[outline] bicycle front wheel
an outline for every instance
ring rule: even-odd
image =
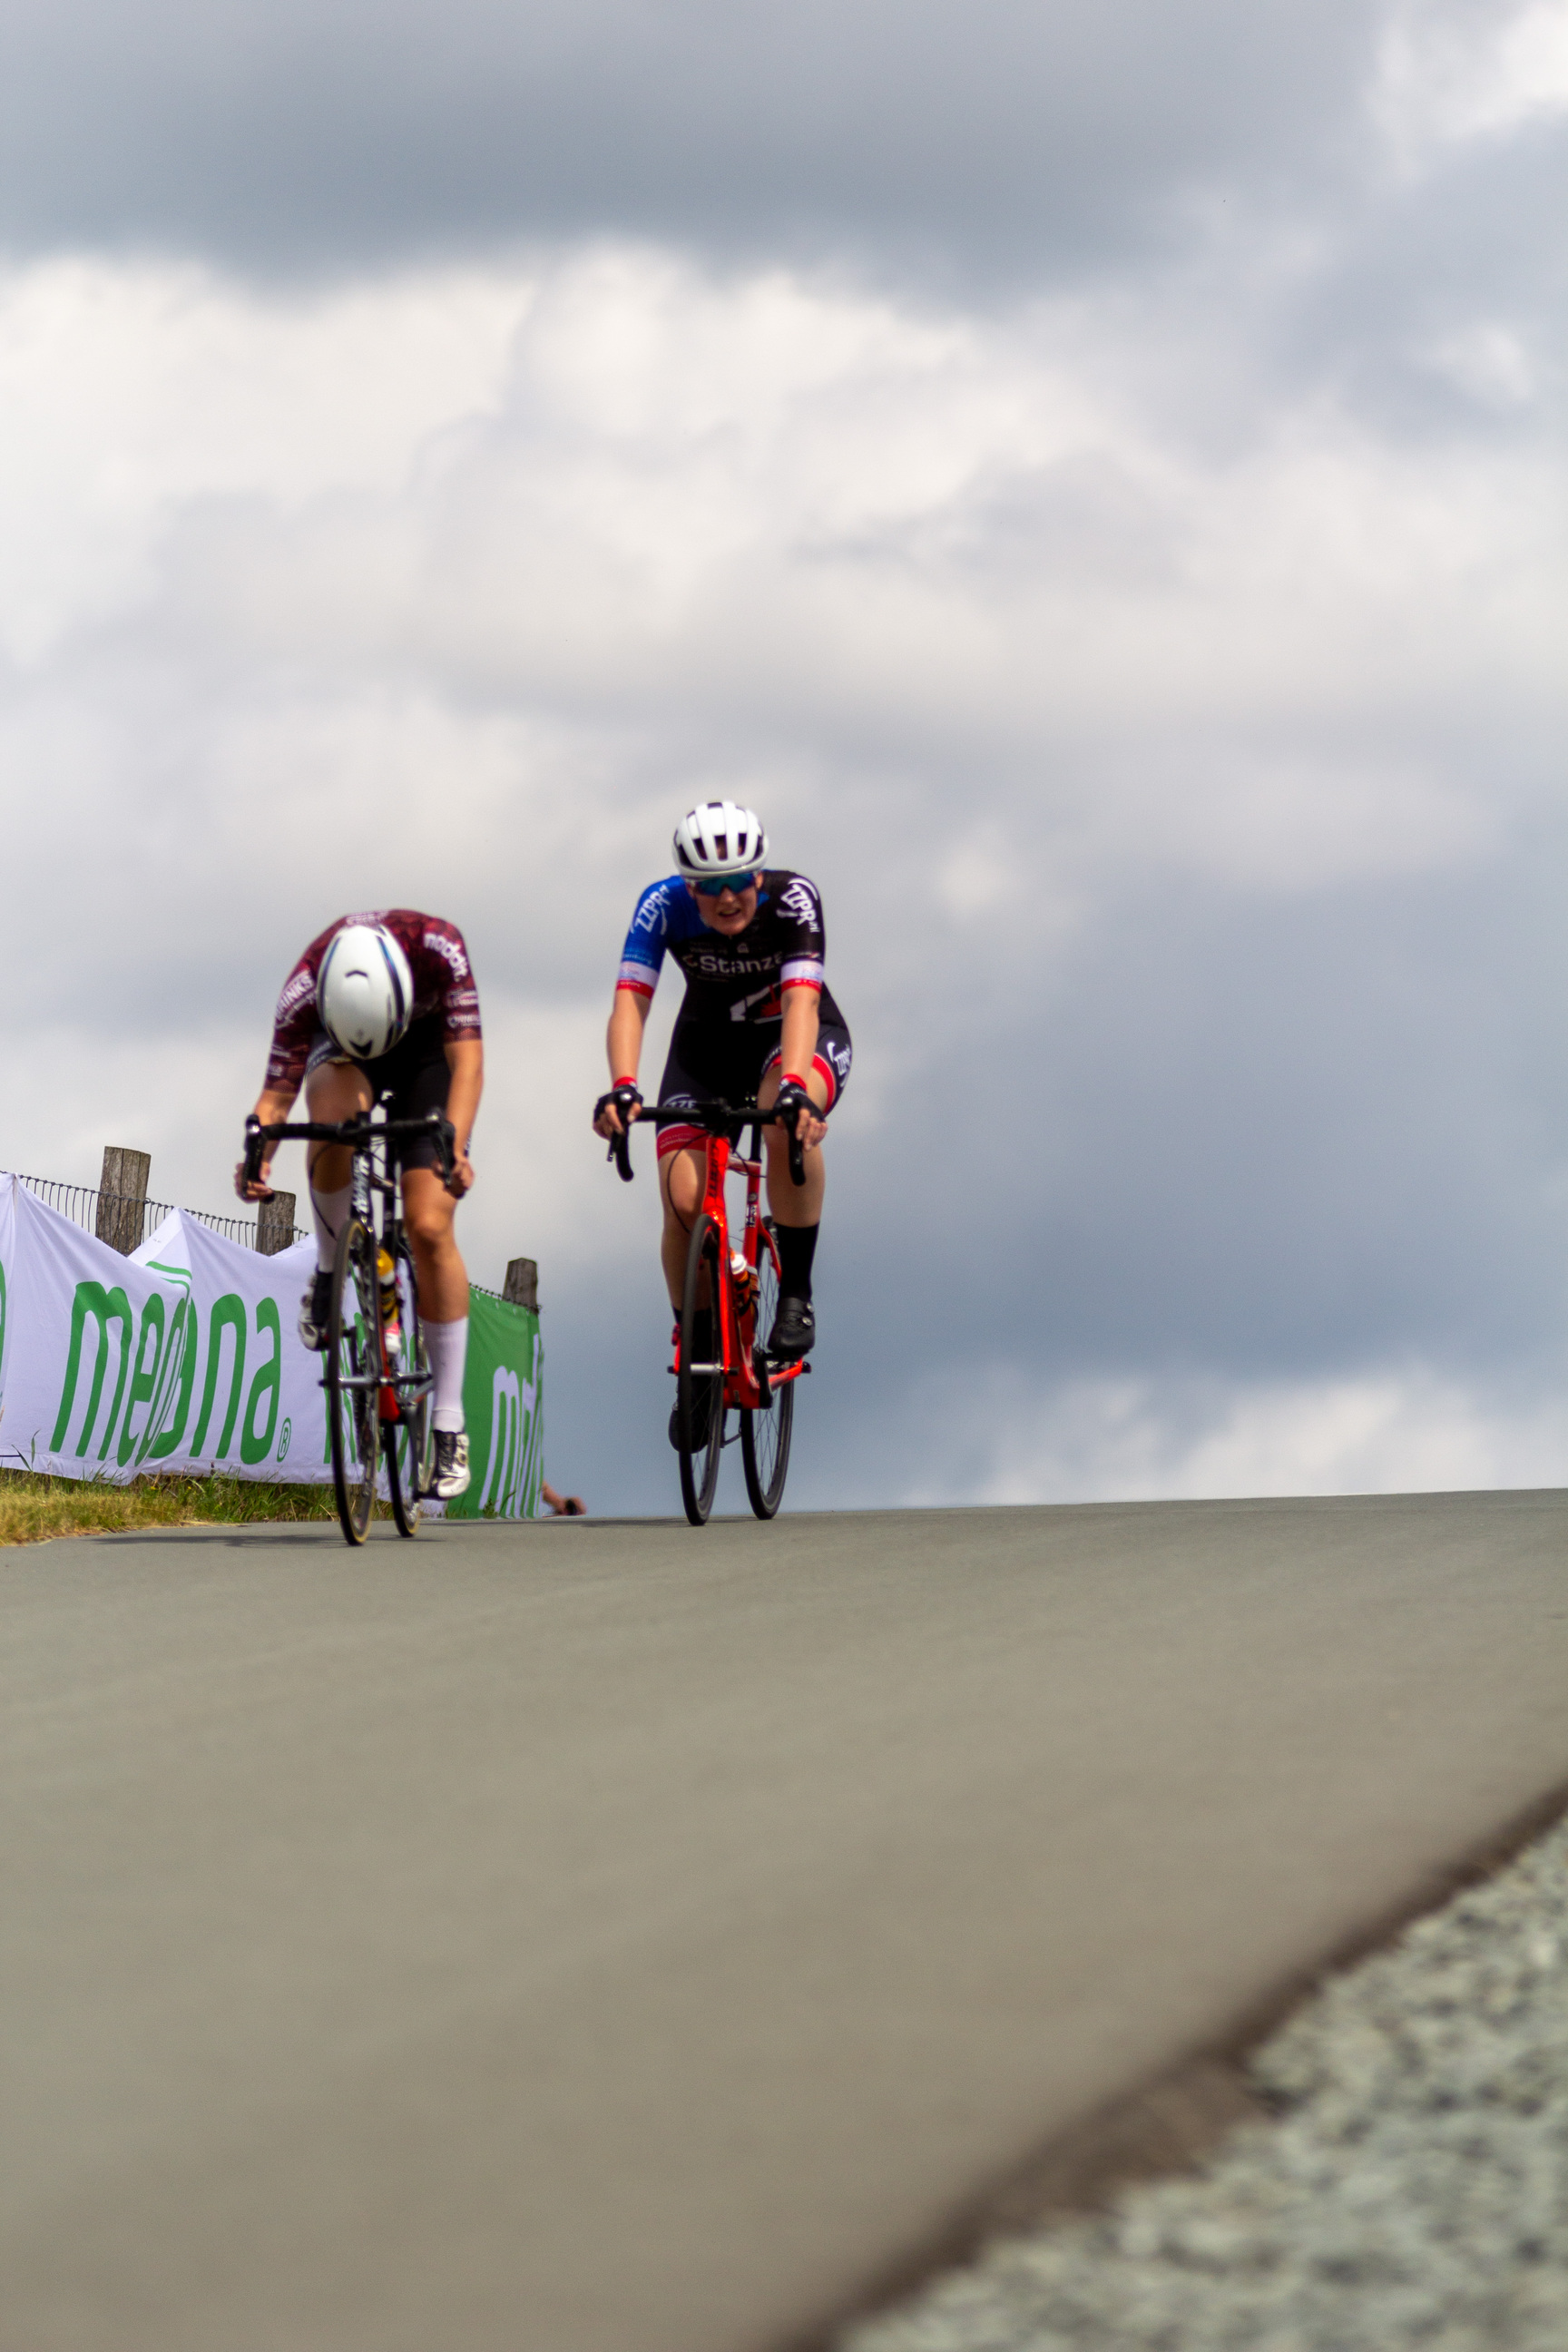
[[[395,1342],[388,1341],[388,1352],[402,1414],[400,1422],[381,1424],[393,1516],[401,1536],[414,1538],[422,1518],[422,1499],[432,1475],[434,1444],[429,1366],[419,1310],[416,1274],[406,1241],[398,1239],[395,1255],[399,1310],[399,1336]]]
[[[380,1457],[378,1402],[380,1344],[375,1242],[363,1224],[350,1216],[339,1235],[332,1273],[325,1384],[331,1463],[340,1522],[346,1540],[354,1546],[363,1542],[374,1510],[376,1476]]]
[[[697,1365],[719,1363],[722,1357],[719,1233],[713,1218],[700,1213],[693,1227],[688,1255],[680,1323],[677,1423],[682,1496],[687,1517],[693,1526],[703,1526],[710,1517],[718,1480],[725,1415],[722,1374],[695,1370]],[[706,1290],[709,1338],[700,1351],[697,1342],[697,1325]]]
[[[788,1471],[796,1380],[789,1380],[772,1391],[772,1403],[766,1410],[741,1410],[742,1454],[748,1496],[754,1515],[770,1520],[779,1508]],[[770,1393],[763,1336],[772,1328],[779,1294],[778,1261],[771,1218],[764,1221],[759,1238],[757,1268],[758,1285],[753,1364],[764,1393]]]

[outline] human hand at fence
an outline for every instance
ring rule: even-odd
[[[546,1481],[541,1480],[541,1495],[552,1516],[586,1516],[586,1507],[582,1497],[574,1496],[563,1496]]]

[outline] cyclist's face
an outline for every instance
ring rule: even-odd
[[[700,892],[689,880],[686,886],[695,901],[704,923],[727,936],[735,936],[746,929],[755,915],[758,894],[756,880],[754,877],[744,888],[725,890],[716,898]]]

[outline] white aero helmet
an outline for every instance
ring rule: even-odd
[[[735,877],[756,871],[765,864],[767,843],[764,829],[756,814],[728,800],[705,803],[690,810],[681,820],[674,834],[674,850],[679,871],[688,880]]]
[[[345,922],[330,941],[317,978],[317,1009],[323,1028],[341,1049],[360,1060],[374,1060],[388,1052],[403,1037],[412,1014],[415,994],[412,971],[404,950],[385,925],[373,920]]]

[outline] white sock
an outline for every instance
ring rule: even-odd
[[[465,1317],[454,1321],[438,1322],[424,1321],[423,1331],[434,1381],[432,1423],[437,1432],[462,1432],[466,1425],[462,1402],[462,1392],[469,1318]]]
[[[319,1269],[329,1272],[332,1266],[338,1235],[349,1213],[352,1200],[352,1185],[329,1192],[318,1192],[312,1184],[310,1193],[311,1213],[316,1235]]]

